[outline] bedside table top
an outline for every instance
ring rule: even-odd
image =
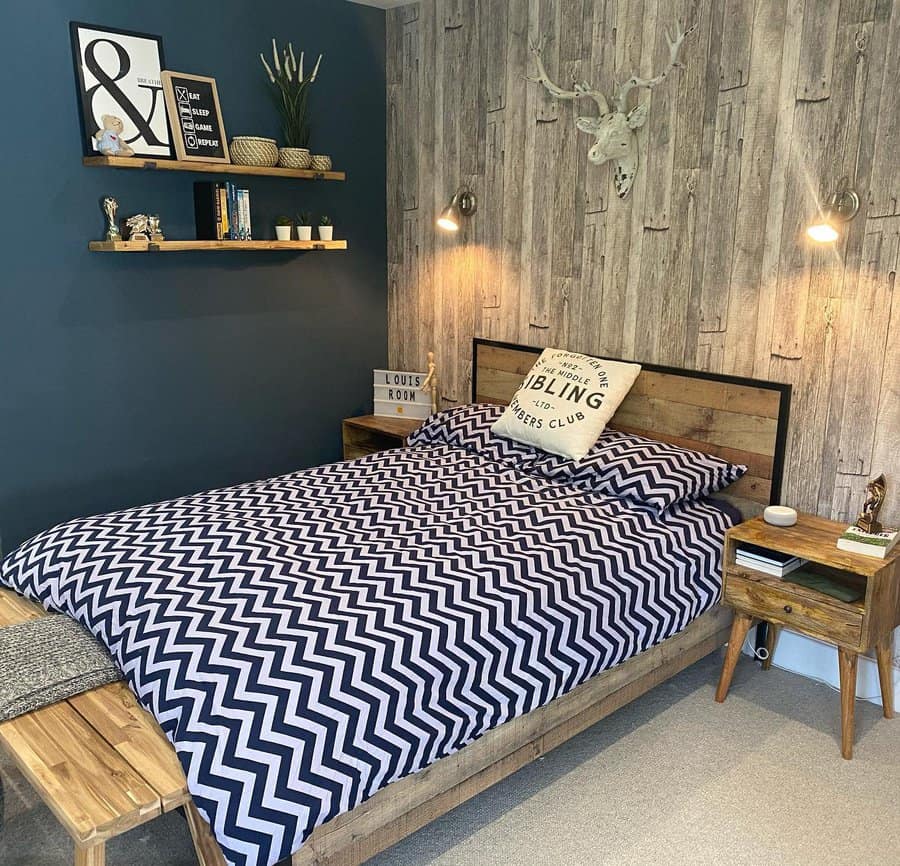
[[[366,415],[344,419],[343,423],[360,428],[393,435],[404,438],[424,423],[422,420],[399,417]]]
[[[900,553],[900,545],[884,559],[854,553],[838,549],[836,545],[837,539],[846,529],[848,525],[809,514],[799,513],[797,525],[789,527],[779,527],[768,524],[760,517],[756,517],[727,530],[727,537],[734,541],[752,543],[778,551],[793,554],[812,561],[865,576],[873,576],[893,562]]]

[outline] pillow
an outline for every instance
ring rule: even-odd
[[[493,459],[514,463],[519,467],[536,458],[536,453],[533,448],[496,435],[492,431],[492,426],[504,413],[506,406],[483,403],[476,403],[457,406],[432,415],[423,424],[407,437],[407,445],[444,443],[461,447],[471,452],[476,452]]]
[[[521,443],[532,445],[551,453],[577,460],[582,459],[594,444],[632,386],[640,371],[640,365],[606,360],[556,349],[545,349],[513,397],[508,408],[492,428],[494,433]]]
[[[709,454],[619,431],[606,430],[584,460],[577,463],[550,455],[532,462],[529,468],[531,473],[588,491],[648,504],[661,511],[676,503],[696,499],[716,493],[743,476],[747,470],[746,466],[734,465]]]

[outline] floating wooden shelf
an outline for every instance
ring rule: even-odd
[[[267,176],[300,179],[344,181],[347,173],[339,171],[330,171],[322,172],[309,169],[289,169],[276,167],[248,166],[224,163],[159,159],[150,159],[143,157],[121,157],[92,156],[83,158],[83,165],[90,167],[106,167],[128,169],[178,171],[239,175]]]
[[[346,250],[349,243],[345,240],[321,241],[317,240],[303,241],[283,241],[271,240],[249,241],[176,240],[155,243],[143,241],[91,241],[88,248],[94,252],[168,252],[213,250],[214,251],[245,251],[252,250],[297,251]]]

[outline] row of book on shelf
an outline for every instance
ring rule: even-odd
[[[194,200],[196,235],[198,240],[253,240],[250,210],[250,190],[237,188],[230,180],[222,182],[194,182]]]

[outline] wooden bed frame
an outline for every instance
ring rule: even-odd
[[[674,637],[601,674],[545,706],[491,730],[459,752],[390,785],[353,810],[320,826],[292,858],[292,866],[356,866],[582,731],[728,642],[732,614],[718,605]],[[191,802],[174,752],[154,721],[120,682],[1,724],[0,740],[75,841],[77,866],[104,866],[104,841],[167,810],[184,804],[201,866],[220,866],[225,862],[206,825]],[[790,394],[790,385],[645,365],[632,390],[613,418],[612,427],[680,444],[749,465],[748,475],[728,490],[747,514],[779,499]],[[473,398],[506,404],[542,350],[537,348],[475,339],[473,357]],[[0,626],[44,613],[39,608],[8,591],[0,591]],[[79,732],[67,738],[66,728]]]

